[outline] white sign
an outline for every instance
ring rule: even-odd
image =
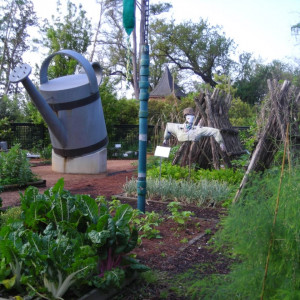
[[[116,149],[121,148],[121,144],[115,144],[115,147]]]
[[[157,156],[167,158],[169,157],[170,151],[171,148],[169,147],[157,146],[155,151],[154,156]]]

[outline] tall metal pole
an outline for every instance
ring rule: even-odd
[[[140,102],[139,119],[139,146],[138,169],[138,177],[137,188],[138,200],[137,207],[141,212],[145,213],[145,199],[147,190],[146,177],[147,148],[148,115],[149,85],[149,56],[148,33],[149,11],[149,0],[144,0],[144,10],[141,12],[145,14],[144,36],[141,47],[140,76],[139,85],[140,91],[139,98]]]

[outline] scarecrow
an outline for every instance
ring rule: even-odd
[[[169,139],[171,135],[175,136],[179,142],[194,141],[199,141],[203,137],[209,137],[213,136],[216,142],[219,144],[222,151],[226,151],[224,141],[219,129],[214,128],[210,127],[203,127],[199,125],[193,125],[195,116],[194,110],[190,107],[189,107],[185,109],[184,108],[183,113],[185,120],[184,124],[172,123],[167,123],[164,134],[164,138],[163,145],[167,145]]]

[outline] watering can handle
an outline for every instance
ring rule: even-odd
[[[52,58],[56,55],[60,54],[64,54],[76,60],[81,64],[85,71],[89,80],[90,85],[91,89],[91,93],[95,93],[98,92],[98,87],[101,81],[101,79],[96,80],[99,76],[95,77],[95,72],[101,72],[96,68],[95,68],[80,54],[72,50],[68,50],[64,49],[66,50],[61,50],[50,55],[43,63],[41,67],[40,74],[40,83],[43,84],[48,82],[48,67]],[[100,73],[101,77],[102,77],[102,72]]]

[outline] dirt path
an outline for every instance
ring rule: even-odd
[[[107,174],[67,174],[52,172],[51,165],[33,166],[31,171],[42,179],[46,181],[46,187],[38,188],[41,192],[53,186],[59,178],[63,177],[65,182],[65,188],[74,194],[79,193],[84,194],[88,194],[94,197],[101,195],[108,197],[122,192],[122,188],[127,179],[131,179],[135,175],[137,168],[137,160],[108,160],[107,165]],[[1,193],[0,196],[3,202],[1,206],[5,207],[19,205],[19,193],[25,190],[21,190],[19,191],[6,191]]]

